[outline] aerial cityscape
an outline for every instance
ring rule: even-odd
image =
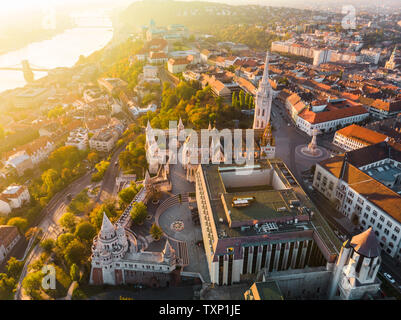
[[[401,300],[401,4],[399,0],[369,1],[248,1],[102,0],[37,0],[36,5],[27,0],[17,0],[1,6],[0,42],[0,300],[197,300],[208,301],[203,314],[240,316],[240,308],[251,300]],[[198,309],[168,305],[157,310],[158,315],[194,317]],[[214,300],[235,301],[234,305],[221,306],[210,304]]]

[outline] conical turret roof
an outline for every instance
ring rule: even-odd
[[[147,131],[151,130],[152,128],[150,124],[150,122],[148,119],[146,130]]]
[[[165,248],[164,246],[163,253],[164,257],[168,258],[172,256],[174,254],[174,250],[171,245],[168,239],[166,239]]]
[[[357,253],[369,258],[380,256],[380,252],[381,250],[375,234],[373,230],[370,226],[370,228],[363,232],[355,236],[351,239],[350,244]]]
[[[150,178],[151,180],[151,178],[149,173],[148,170],[146,170],[144,182],[144,185],[149,185],[151,182]]]
[[[101,230],[100,234],[104,236],[112,234],[115,230],[113,225],[107,216],[105,212],[103,214],[103,218]]]

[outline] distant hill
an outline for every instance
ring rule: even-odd
[[[187,25],[191,30],[200,31],[205,31],[210,29],[214,25],[249,24],[265,24],[281,20],[282,16],[272,15],[269,7],[258,6],[258,5],[235,6],[219,3],[192,1],[185,2],[168,0],[166,1],[149,0],[147,1],[136,2],[131,5],[121,14],[119,22],[123,24],[125,29],[136,30],[143,25],[148,25],[152,18],[158,26],[166,26],[174,23]]]

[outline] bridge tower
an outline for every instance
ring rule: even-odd
[[[34,81],[34,74],[31,68],[28,60],[23,60],[21,61],[24,77],[27,83],[30,83]]]

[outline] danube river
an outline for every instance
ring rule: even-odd
[[[102,26],[92,27],[78,27],[67,30],[51,39],[43,41],[32,43],[21,49],[0,55],[0,67],[20,67],[22,60],[28,60],[32,68],[38,67],[39,68],[50,69],[58,67],[71,67],[77,62],[80,55],[86,56],[97,50],[102,48],[112,39],[113,31],[111,24],[107,23]],[[24,86],[26,83],[24,79],[22,71],[18,71],[0,70],[0,92],[10,89]],[[35,72],[35,79],[41,78],[47,74],[46,72]]]

